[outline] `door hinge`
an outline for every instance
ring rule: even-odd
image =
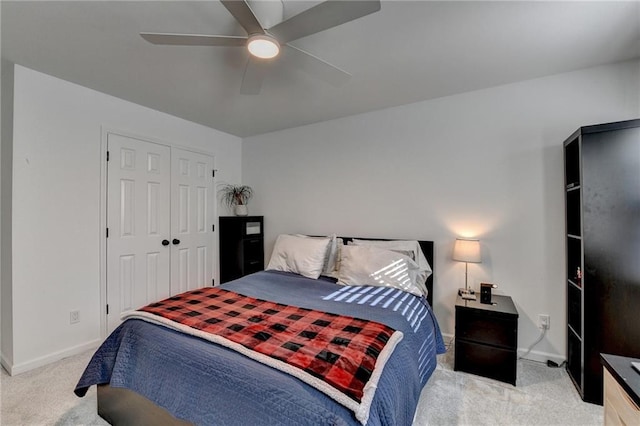
[[[108,150],[106,153],[106,161],[109,161],[110,157],[110,154]]]
[[[215,279],[212,279],[212,286],[215,286]]]
[[[212,177],[215,177],[215,173],[216,171],[214,168],[212,171]]]
[[[106,228],[106,238],[110,237],[109,236],[109,228]]]
[[[212,232],[215,232],[215,225],[212,225]]]
[[[106,308],[106,313],[108,316],[109,312],[109,306],[107,303]]]

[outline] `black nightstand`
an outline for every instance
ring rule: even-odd
[[[516,385],[518,312],[511,298],[507,296],[492,295],[492,304],[483,304],[476,300],[465,300],[458,296],[456,301],[455,312],[455,355],[454,370],[466,372],[494,379]]]
[[[264,269],[264,243],[263,216],[220,216],[219,220],[220,228],[220,282],[224,283]]]

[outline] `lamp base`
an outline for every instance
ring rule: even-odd
[[[461,296],[466,295],[464,294],[471,295],[475,295],[475,291],[472,289],[459,288],[458,293]]]
[[[458,290],[458,294],[463,298],[461,299],[470,300],[476,300],[476,296],[475,293],[473,289],[464,289],[462,288]]]

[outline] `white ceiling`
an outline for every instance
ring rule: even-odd
[[[247,54],[242,48],[165,46],[151,45],[139,36],[140,31],[237,35],[247,35],[218,0],[204,1],[75,1],[63,2],[1,1],[2,56],[12,62],[127,100],[239,136],[244,137],[418,101],[609,63],[640,57],[640,1],[616,2],[521,2],[513,1],[489,2],[383,1],[379,12],[293,42],[297,46],[351,73],[353,77],[342,87],[336,88],[282,61],[275,62],[259,95],[241,95],[239,91]],[[285,17],[296,14],[316,3],[284,1]]]

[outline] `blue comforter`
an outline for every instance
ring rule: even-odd
[[[295,378],[252,360],[231,350],[203,340],[139,320],[127,320],[111,334],[93,356],[75,389],[77,396],[83,396],[91,385],[109,383],[113,386],[131,389],[163,407],[177,417],[202,425],[359,425],[352,412],[319,391]],[[436,354],[445,350],[438,324],[426,300],[398,290],[381,287],[341,287],[329,281],[308,279],[294,274],[271,271],[264,271],[224,284],[224,288],[250,296],[302,307],[358,317],[381,322],[403,332],[404,337],[385,366],[370,412],[368,425],[411,425],[420,393],[436,366]]]

